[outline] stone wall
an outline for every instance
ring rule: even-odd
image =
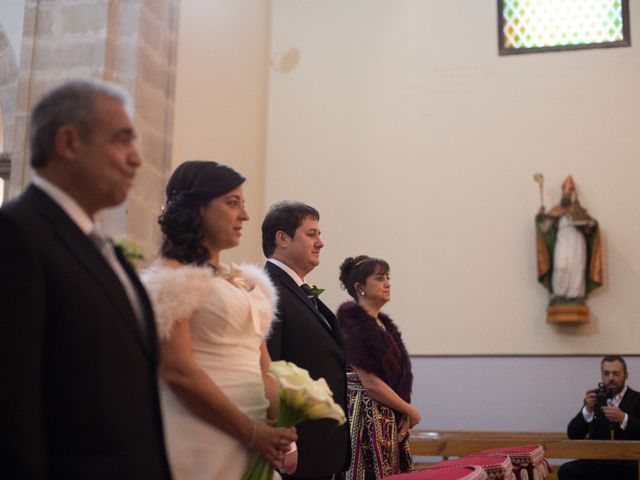
[[[13,145],[17,88],[18,70],[16,57],[2,24],[0,24],[0,114],[2,117],[0,120],[1,136],[3,140],[0,146],[0,153],[12,151]]]
[[[52,87],[69,78],[88,77],[104,79],[121,84],[132,95],[139,149],[144,161],[127,202],[119,208],[106,212],[102,220],[111,234],[116,238],[127,237],[139,244],[149,259],[155,255],[160,235],[155,221],[163,200],[162,191],[167,171],[170,167],[171,135],[175,70],[175,47],[179,0],[27,0],[25,8],[24,29],[18,84],[18,97],[15,115],[15,128],[10,196],[18,195],[29,182],[31,171],[28,165],[27,137],[29,113],[39,96]]]

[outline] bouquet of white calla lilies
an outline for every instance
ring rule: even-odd
[[[314,381],[307,371],[290,362],[280,361],[271,363],[270,374],[278,384],[280,403],[280,410],[279,417],[286,422],[288,426],[292,426],[304,420],[312,420],[324,418],[328,418],[336,420],[340,426],[346,421],[344,410],[333,401],[333,394],[324,377]]]
[[[334,402],[332,392],[324,378],[313,380],[308,371],[299,367],[292,363],[280,360],[272,362],[269,373],[277,382],[280,403],[279,408],[279,413],[276,426],[281,427],[291,427],[303,421],[327,418],[336,420],[340,426],[345,423],[346,417],[342,407]],[[274,468],[268,463],[264,457],[260,456],[255,460],[246,473],[242,480],[272,480]]]

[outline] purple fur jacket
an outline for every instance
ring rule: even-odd
[[[412,376],[410,360],[399,331],[394,323],[387,315],[380,313],[379,317],[387,331],[380,329],[374,319],[357,303],[351,301],[342,304],[337,311],[337,317],[344,340],[347,362],[355,367],[376,375],[391,387],[403,400],[410,402],[413,376]]]

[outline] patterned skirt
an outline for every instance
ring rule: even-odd
[[[409,443],[408,435],[400,442],[398,434],[399,423],[402,418],[401,414],[371,398],[362,385],[356,372],[349,368],[347,374],[348,412],[350,428],[352,456],[349,470],[340,476],[344,480],[378,480],[393,474],[412,471],[413,466]]]

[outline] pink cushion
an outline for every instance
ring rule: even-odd
[[[419,470],[409,473],[398,474],[386,477],[385,480],[487,480],[487,475],[482,468],[469,466],[470,467],[457,467],[438,469],[433,469]]]
[[[473,456],[494,455],[506,455],[510,457],[517,480],[524,479],[523,470],[527,472],[527,478],[537,480],[544,480],[552,470],[548,463],[544,458],[544,450],[542,446],[537,444],[531,444],[529,445],[521,445],[492,449],[474,453]]]
[[[434,464],[428,469],[437,469],[466,466],[478,466],[482,468],[491,479],[498,480],[511,480],[514,478],[513,473],[513,467],[510,458],[504,455],[488,455],[484,456],[471,456],[450,460],[445,460]]]
[[[474,453],[473,456],[484,455],[505,455],[509,456],[514,466],[523,467],[532,464],[536,464],[542,461],[544,457],[544,450],[542,446],[537,444],[532,444],[530,445],[520,445],[486,450]]]

